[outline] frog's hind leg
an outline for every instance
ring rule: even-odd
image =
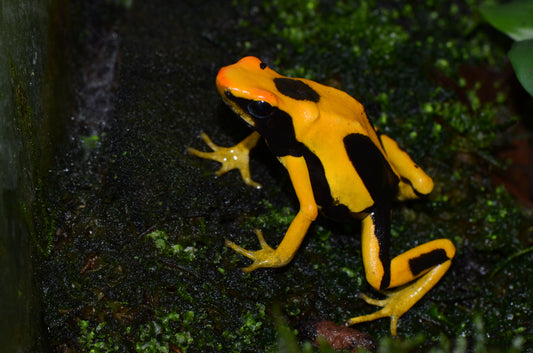
[[[401,286],[401,288],[391,292],[386,299],[380,300],[372,299],[364,295],[361,296],[367,303],[383,307],[378,312],[353,318],[347,321],[347,325],[373,320],[385,317],[391,317],[390,331],[392,335],[396,335],[398,319],[426,294],[442,277],[448,270],[455,252],[455,246],[447,239],[439,239],[426,243],[407,251],[391,260],[388,260],[388,234],[389,217],[382,214],[373,213],[363,220],[362,240],[363,256],[367,280],[375,289],[384,290]]]

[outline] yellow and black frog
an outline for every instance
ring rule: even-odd
[[[447,271],[455,254],[455,247],[449,239],[434,240],[411,249],[393,258],[389,255],[391,208],[393,201],[411,199],[431,193],[434,181],[392,139],[376,131],[359,102],[344,92],[306,79],[285,77],[275,72],[256,57],[245,57],[236,63],[221,69],[216,77],[216,86],[224,101],[256,131],[235,146],[228,148],[216,146],[204,133],[200,136],[214,152],[202,152],[190,147],[189,152],[199,157],[212,159],[222,163],[222,168],[215,174],[220,175],[234,168],[239,169],[245,182],[254,187],[261,187],[250,178],[249,153],[262,135],[272,151],[287,170],[299,202],[300,208],[278,247],[272,249],[258,230],[257,235],[261,246],[260,250],[247,250],[230,241],[226,241],[227,246],[252,260],[252,264],[242,271],[249,272],[262,267],[281,267],[290,262],[301,243],[310,225],[316,218],[319,210],[338,218],[353,217],[362,220],[362,254],[367,280],[377,290],[397,289],[389,293],[385,300],[377,300],[361,295],[366,302],[383,308],[372,314],[352,318],[346,321],[347,325],[387,317],[391,318],[390,328],[392,335],[396,335],[398,319],[429,291]]]

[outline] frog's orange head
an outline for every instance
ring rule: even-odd
[[[227,104],[266,139],[271,149],[277,156],[292,155],[301,155],[301,145],[298,141],[298,135],[302,133],[302,126],[311,122],[319,116],[317,105],[321,96],[302,79],[297,79],[281,76],[255,57],[245,57],[236,63],[221,69],[218,74],[216,80],[217,89]]]
[[[320,98],[318,93],[301,80],[285,77],[277,73],[256,57],[249,56],[242,59],[236,63],[222,68],[217,75],[216,82],[218,91],[228,105],[246,121],[257,128],[259,120],[264,120],[280,110],[288,113],[288,101],[312,102],[317,103]]]
[[[219,72],[216,78],[216,85],[219,93],[227,104],[249,124],[255,127],[255,120],[263,118],[269,115],[271,109],[278,106],[278,101],[275,94],[271,90],[272,83],[274,78],[279,75],[268,67],[258,59],[254,57],[245,57],[236,63],[222,68]]]

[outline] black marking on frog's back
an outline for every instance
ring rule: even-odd
[[[378,148],[367,135],[357,134],[349,134],[344,138],[344,142],[347,154],[354,167],[374,201],[374,204],[380,203],[389,202],[395,198],[398,192],[398,187],[399,179],[392,169],[389,163]]]
[[[313,194],[316,204],[320,206],[323,214],[329,218],[337,220],[344,220],[352,218],[361,218],[360,212],[364,212],[365,210],[354,212],[349,209],[349,207],[333,199],[328,181],[325,173],[325,169],[319,157],[310,150],[307,146],[303,145],[302,154],[306,162],[311,183]]]
[[[411,273],[416,276],[422,272],[442,263],[450,259],[444,249],[435,249],[431,251],[423,254],[409,260],[409,265]]]
[[[318,156],[305,147],[303,154],[304,159],[305,159],[312,187],[315,200],[317,204],[324,207],[330,207],[333,203],[333,199],[331,195],[331,191],[325,174],[325,170]]]
[[[274,82],[278,91],[282,94],[296,100],[306,100],[314,102],[318,102],[320,99],[320,95],[312,88],[301,80],[283,77],[274,78]]]

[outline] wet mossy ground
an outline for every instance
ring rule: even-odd
[[[376,310],[357,298],[359,291],[378,296],[364,280],[359,237],[359,224],[338,224],[322,217],[313,225],[294,260],[285,268],[256,271],[245,276],[239,270],[248,260],[223,246],[226,238],[250,249],[259,247],[252,229],[261,227],[270,245],[279,243],[298,206],[286,173],[261,144],[252,163],[252,176],[265,187],[261,191],[245,186],[236,172],[214,179],[218,164],[187,155],[187,147],[205,148],[197,135],[204,130],[219,144],[229,146],[248,134],[247,128],[220,101],[213,84],[218,69],[248,54],[259,56],[283,74],[307,77],[342,88],[362,102],[376,125],[399,142],[435,180],[435,190],[428,198],[396,205],[393,211],[393,253],[400,253],[423,242],[441,237],[452,239],[458,251],[450,271],[432,291],[400,320],[400,339],[390,340],[387,318],[355,327],[380,339],[382,351],[456,351],[494,348],[505,352],[521,341],[524,348],[533,346],[533,326],[530,322],[533,258],[529,197],[518,200],[505,189],[511,164],[500,156],[516,142],[529,140],[527,108],[532,99],[519,90],[504,54],[510,42],[482,23],[477,10],[478,3],[426,1],[419,8],[394,1],[323,2],[315,1],[270,1],[261,7],[254,2],[236,1],[232,4],[154,1],[133,3],[130,8],[105,2],[72,6],[73,12],[88,16],[80,35],[90,55],[79,57],[79,108],[73,114],[70,138],[48,180],[47,206],[56,227],[51,253],[42,255],[40,275],[43,286],[44,318],[50,351],[107,352],[243,352],[278,351],[279,332],[286,333],[283,324],[295,330],[308,320],[330,320],[341,323],[347,318]],[[285,348],[292,336],[282,334]]]

